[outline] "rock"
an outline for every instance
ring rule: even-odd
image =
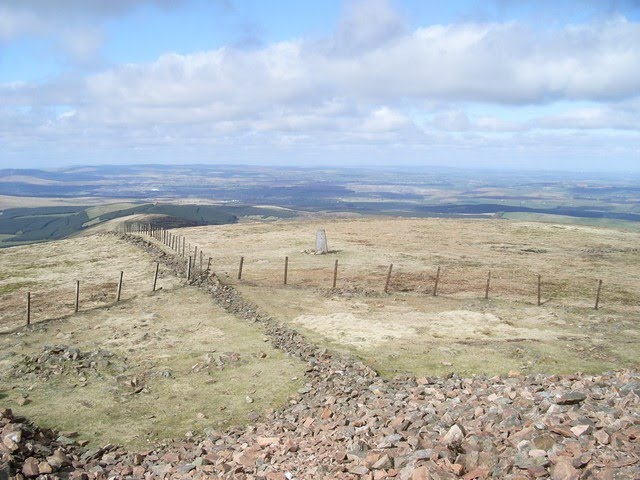
[[[259,437],[256,439],[259,446],[264,447],[275,444],[279,444],[279,437]]]
[[[448,431],[444,436],[441,441],[446,445],[451,448],[451,447],[455,447],[460,445],[464,439],[465,434],[463,429],[458,425],[454,424]]]
[[[22,473],[27,477],[36,477],[40,474],[39,467],[39,463],[37,459],[33,457],[28,457],[24,462],[22,469]]]
[[[559,457],[556,464],[551,467],[550,472],[552,480],[579,480],[580,475],[578,470],[574,468],[570,459],[566,457]]]
[[[605,430],[597,430],[594,435],[594,436],[598,443],[602,444],[600,445],[605,445],[609,444],[610,440],[610,437]]]
[[[46,458],[47,462],[56,470],[62,467],[66,466],[71,465],[70,459],[66,456],[64,452],[60,450],[56,450],[52,455]]]
[[[387,454],[385,454],[371,466],[371,469],[376,470],[384,469],[388,469],[392,467],[392,462],[390,458]]]
[[[576,391],[572,391],[567,393],[560,395],[556,397],[556,403],[559,405],[570,405],[577,404],[584,401],[588,397],[582,392]]]
[[[533,438],[533,443],[536,448],[542,450],[547,451],[552,449],[556,443],[554,436],[550,434],[543,434]]]
[[[579,437],[584,434],[588,433],[591,429],[591,425],[579,425],[575,426],[570,429],[573,434],[577,437]]]
[[[358,475],[365,475],[369,473],[369,469],[364,465],[353,465],[348,467],[348,471],[353,474]]]

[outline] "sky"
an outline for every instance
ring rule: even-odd
[[[291,0],[0,0],[0,168],[39,168],[86,164],[191,163],[317,166],[441,166],[475,168],[640,172],[640,0],[464,0],[443,2],[423,0]]]

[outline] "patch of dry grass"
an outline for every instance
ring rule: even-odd
[[[20,275],[41,285],[47,279],[54,295],[66,292],[58,282],[72,269],[80,273],[93,270],[85,264],[88,259],[103,256],[132,270],[139,268],[145,272],[130,280],[128,295],[121,303],[96,304],[92,309],[85,308],[79,314],[62,316],[56,302],[39,312],[40,320],[34,323],[33,330],[15,329],[13,322],[6,322],[4,331],[0,333],[0,402],[43,425],[80,433],[80,437],[98,446],[108,443],[122,444],[130,448],[141,448],[160,439],[181,437],[190,431],[199,433],[226,425],[246,423],[249,411],[263,414],[265,410],[283,405],[289,395],[299,388],[304,372],[302,363],[270,347],[259,327],[237,319],[216,306],[210,297],[194,287],[181,286],[177,278],[164,276],[162,290],[151,294],[148,282],[151,275],[151,262],[141,251],[111,237],[86,237],[81,245],[92,250],[80,253],[66,242],[56,242],[32,248],[26,257],[22,247],[1,252],[9,260],[2,263],[2,268],[18,268],[16,256],[24,258]],[[123,367],[96,371],[89,369],[71,370],[48,378],[35,374],[13,375],[24,357],[42,353],[44,344],[61,344],[75,347],[84,352],[94,352],[100,349],[112,351],[114,364]],[[44,257],[41,246],[48,252],[59,251],[60,255]],[[26,394],[30,402],[23,406],[17,402]],[[81,264],[67,265],[69,259],[82,259]],[[93,280],[100,284],[108,279],[98,277]],[[43,287],[42,298],[49,293]]]
[[[421,374],[454,371],[462,373],[505,373],[511,370],[556,372],[597,371],[636,366],[640,363],[637,308],[640,304],[640,251],[637,247],[640,235],[636,232],[589,226],[491,220],[365,218],[361,219],[310,219],[182,229],[175,231],[213,257],[213,270],[274,316],[289,322],[316,341],[339,350],[351,351],[388,375],[403,371]],[[325,228],[332,254],[314,256],[302,252],[313,247],[317,228]],[[338,292],[330,294],[334,260],[339,259]],[[598,278],[604,279],[600,311],[593,310]],[[382,293],[389,263],[394,263],[389,296]],[[537,274],[542,276],[542,307],[536,306]],[[282,286],[284,256],[289,256],[288,286]],[[238,282],[236,278],[239,256],[244,256],[243,280]],[[487,274],[491,271],[490,301],[483,300]],[[432,296],[438,265],[441,269],[438,297]]]

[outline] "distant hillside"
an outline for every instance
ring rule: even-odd
[[[141,204],[122,203],[100,206],[70,206],[6,209],[0,213],[0,247],[54,240],[65,238],[92,227],[114,219],[143,214],[149,215],[149,223],[166,227],[176,227],[206,225],[216,225],[236,223],[239,217],[248,216],[275,217],[282,218],[294,216],[294,212],[287,210],[245,206],[191,205],[156,204],[149,203]]]

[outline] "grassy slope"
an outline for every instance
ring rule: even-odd
[[[214,305],[207,295],[192,287],[185,287],[166,269],[161,269],[159,284],[163,289],[153,294],[148,290],[153,266],[148,256],[133,247],[109,237],[93,237],[0,250],[0,288],[4,289],[0,302],[0,403],[44,425],[77,432],[97,447],[109,442],[139,448],[160,438],[182,437],[188,431],[199,432],[222,425],[245,422],[249,411],[261,412],[284,403],[288,395],[296,390],[303,375],[301,363],[271,348],[260,330],[229,315]],[[68,344],[88,353],[105,349],[115,354],[111,366],[94,370],[86,369],[53,376],[48,380],[41,376],[11,374],[24,356],[38,354],[45,344]],[[23,331],[19,325],[23,322],[23,297],[26,287],[34,292],[34,331]],[[113,304],[114,274],[120,267],[126,271],[122,303]],[[72,316],[73,278],[81,278],[81,313]],[[240,360],[226,360],[223,370],[216,367],[216,358],[236,352]],[[138,393],[129,384],[134,377],[145,389]],[[31,402],[21,407],[16,400],[26,394]],[[169,379],[159,374],[164,371],[171,371]],[[247,403],[246,396],[253,398],[254,403]],[[12,334],[17,328],[21,335]]]

